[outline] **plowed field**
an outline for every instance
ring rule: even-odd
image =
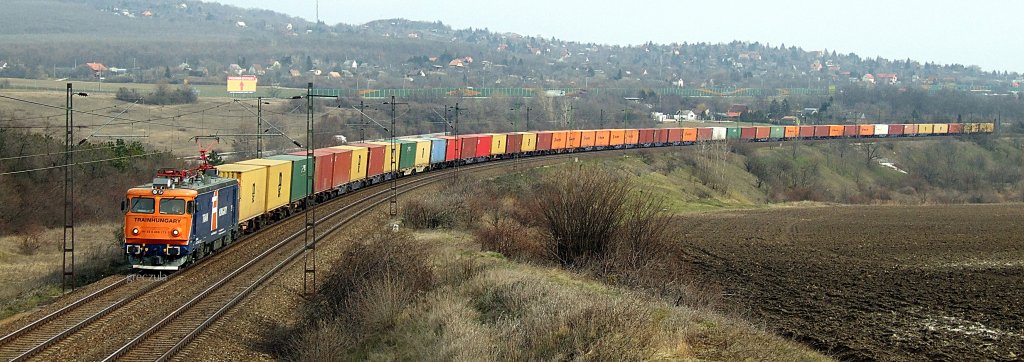
[[[1024,206],[1017,204],[1002,205],[904,206],[848,206],[775,209],[693,215],[684,217],[686,236],[682,253],[696,279],[722,289],[726,306],[765,326],[842,360],[1024,360]]]

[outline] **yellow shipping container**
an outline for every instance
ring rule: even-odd
[[[268,167],[266,181],[266,199],[265,211],[273,210],[285,205],[289,202],[290,193],[291,191],[292,161],[286,160],[255,159],[237,162],[237,164],[264,166]]]
[[[918,134],[932,134],[934,131],[934,124],[919,124],[918,127]]]
[[[993,133],[995,128],[994,123],[982,123],[980,124],[979,125],[979,132],[989,133]]]
[[[948,133],[948,124],[934,124],[933,127],[933,133],[938,134],[944,134]]]
[[[491,143],[491,155],[506,154],[507,134],[500,134],[488,133],[492,136]]]
[[[423,139],[404,139],[402,140],[416,142],[416,156],[414,162],[414,167],[424,167],[429,166],[430,162],[431,148],[431,141]]]
[[[266,190],[267,170],[267,166],[236,164],[217,165],[218,174],[222,177],[236,179],[239,184],[239,200],[238,209],[239,221],[245,221],[261,215],[266,211],[265,207],[266,203]]]
[[[523,135],[522,140],[521,148],[521,152],[528,152],[535,151],[537,146],[537,134],[530,132],[518,132]]]
[[[335,146],[329,148],[348,150],[352,151],[352,162],[350,174],[350,181],[356,181],[365,179],[367,174],[368,156],[368,148],[356,146]]]
[[[399,160],[401,160],[401,144],[396,143],[394,148],[395,158],[395,168],[392,168],[391,158],[392,148],[390,141],[374,141],[365,143],[370,144],[381,145],[385,146],[384,150],[383,165],[383,172],[397,172],[400,168],[399,164]]]

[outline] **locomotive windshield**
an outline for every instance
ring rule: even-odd
[[[181,199],[160,199],[160,214],[180,215],[185,213],[185,200]]]
[[[155,210],[155,204],[154,199],[150,198],[139,197],[131,199],[131,212],[136,213],[153,213]]]

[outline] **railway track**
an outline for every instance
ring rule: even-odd
[[[302,252],[291,245],[304,233],[299,231],[286,236],[288,230],[298,229],[305,223],[297,218],[292,218],[278,223],[227,248],[191,267],[165,278],[145,278],[130,276],[115,282],[21,328],[0,340],[0,360],[25,360],[33,356],[46,360],[69,359],[97,359],[122,356],[126,359],[153,359],[154,351],[164,351],[165,357],[173,355],[224,313]],[[331,228],[336,229],[375,205],[386,201],[390,190],[385,184],[355,191],[318,206],[318,214],[327,213],[316,222],[323,223],[332,218],[343,219]],[[450,172],[439,173],[399,179],[399,192],[406,192],[450,177]],[[513,162],[489,162],[461,167],[460,171],[474,171],[511,166]],[[522,166],[572,156],[572,154],[518,161]],[[126,343],[122,340],[115,346],[112,340],[125,335],[137,337]],[[173,336],[178,339],[169,342],[152,336]],[[355,204],[373,204],[355,211]],[[110,354],[97,355],[98,351],[115,351]],[[167,306],[181,306],[171,312]]]

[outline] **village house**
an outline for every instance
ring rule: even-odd
[[[746,105],[738,104],[734,104],[728,109],[726,113],[726,117],[735,118],[739,118],[742,114],[747,112],[750,108]]]

